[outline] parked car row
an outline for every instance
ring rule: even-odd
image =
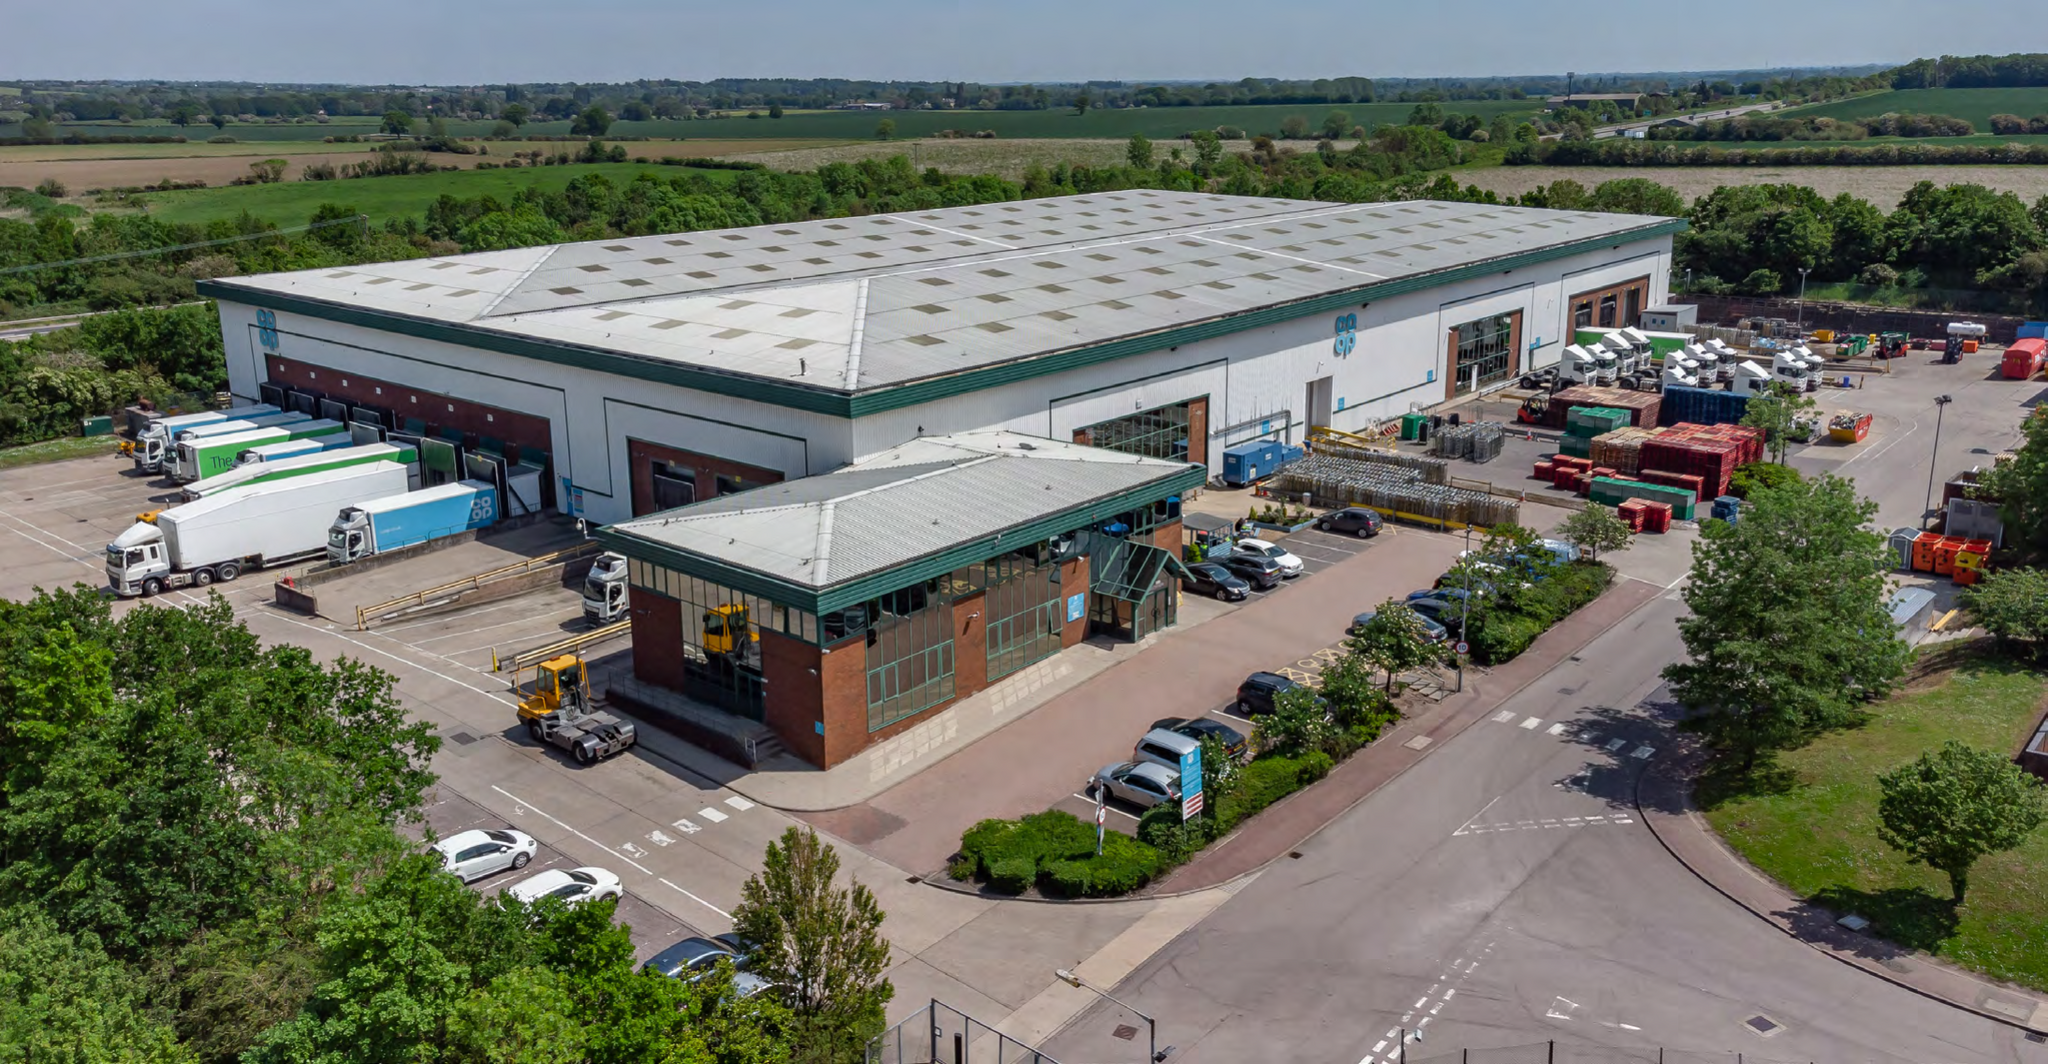
[[[525,832],[509,829],[465,829],[433,844],[432,849],[441,857],[444,869],[468,884],[506,871],[526,868],[537,852],[537,841]],[[743,937],[730,933],[707,937],[688,937],[662,950],[642,966],[645,971],[695,982],[711,973],[721,960],[730,960],[735,969],[734,984],[739,995],[749,998],[776,985],[745,969],[751,950]],[[550,896],[570,905],[623,897],[621,877],[606,869],[591,866],[568,869],[548,869],[505,888],[505,892],[528,906]]]
[[[1248,737],[1223,722],[1207,717],[1169,718],[1155,722],[1134,747],[1131,759],[1105,766],[1091,779],[1088,790],[1091,796],[1099,794],[1142,808],[1180,800],[1180,768],[1184,754],[1200,748],[1205,738],[1219,741],[1230,756],[1241,759],[1249,755]]]
[[[1237,539],[1229,549],[1187,566],[1188,574],[1182,581],[1182,590],[1226,601],[1243,601],[1254,589],[1266,590],[1305,573],[1303,560],[1276,543],[1256,538]],[[1347,507],[1324,515],[1316,520],[1315,527],[1322,531],[1356,535],[1363,539],[1376,536],[1384,526],[1384,519],[1376,511],[1362,507]]]

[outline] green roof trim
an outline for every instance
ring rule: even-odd
[[[230,280],[197,281],[198,296],[564,365],[847,419],[877,414],[1247,330],[1268,327],[1298,318],[1563,258],[1601,248],[1674,235],[1688,229],[1687,221],[1675,218],[1616,233],[1376,283],[1166,329],[873,390],[849,393],[713,370],[580,345],[516,336],[467,324],[436,321],[236,285]]]
[[[1031,543],[1080,528],[1173,495],[1201,487],[1207,480],[1207,468],[1191,465],[1129,490],[1044,515],[1032,521],[950,546],[943,551],[820,589],[789,582],[664,544],[612,526],[600,527],[594,534],[605,548],[635,559],[670,568],[790,607],[821,614],[864,602],[889,592],[950,573],[970,563],[986,559],[1018,543]]]

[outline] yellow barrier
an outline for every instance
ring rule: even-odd
[[[1309,429],[1308,438],[1311,443],[1323,440],[1348,446],[1392,450],[1396,445],[1392,437],[1384,432],[1382,426],[1374,425],[1367,433],[1355,433],[1323,426],[1313,426]]]
[[[357,631],[367,630],[371,618],[402,609],[423,605],[430,599],[465,590],[475,590],[494,580],[529,574],[537,570],[566,563],[586,554],[598,552],[599,546],[596,541],[586,541],[575,546],[429,588],[398,598],[357,608]]]
[[[549,644],[501,659],[494,648],[492,652],[492,671],[523,670],[566,653],[577,651],[630,630],[630,622],[622,620]]]

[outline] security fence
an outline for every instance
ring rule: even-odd
[[[1466,1048],[1438,1051],[1433,1047],[1425,1054],[1419,1045],[1407,1046],[1405,1058],[1398,1055],[1387,1064],[1814,1064],[1740,1051],[1682,1050],[1658,1048],[1629,1048],[1549,1041],[1495,1048]],[[1762,1023],[1772,1023],[1763,1017],[1757,1017]]]
[[[1060,1064],[1055,1059],[1017,1041],[958,1010],[932,998],[927,1006],[896,1024],[868,1044],[865,1057],[866,1064]]]

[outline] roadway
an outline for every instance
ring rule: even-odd
[[[1654,1060],[1658,1047],[1797,1060],[2048,1062],[2048,1051],[2013,1029],[1951,1009],[1825,957],[1768,928],[1675,863],[1640,821],[1633,803],[1639,776],[1672,746],[1655,673],[1682,651],[1674,623],[1684,612],[1674,589],[1654,600],[1431,756],[1424,771],[1404,775],[1308,840],[1297,859],[1272,866],[1202,923],[1138,968],[1115,993],[1159,1022],[1161,1044],[1176,1044],[1175,1064],[1273,1059],[1281,1046],[1290,1060],[1396,1064],[1401,1028],[1426,1033],[1414,1057],[1549,1042]],[[1066,1063],[1139,1059],[1114,1029],[1134,1022],[1128,1012],[1101,1002],[1042,1048]]]

